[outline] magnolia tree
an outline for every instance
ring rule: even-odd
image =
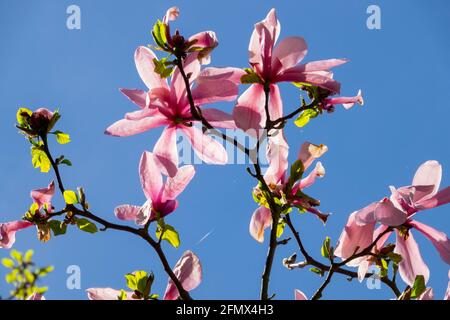
[[[446,234],[416,220],[414,216],[420,211],[443,205],[450,201],[450,187],[440,189],[442,167],[437,161],[431,160],[422,164],[414,175],[411,185],[398,188],[391,187],[391,194],[351,214],[336,244],[326,237],[321,250],[323,258],[315,258],[308,252],[296,227],[293,212],[311,213],[326,223],[329,216],[319,210],[320,202],[317,196],[308,194],[308,187],[325,174],[324,166],[318,160],[328,149],[326,145],[307,142],[292,148],[298,151],[297,161],[288,164],[289,140],[284,133],[284,127],[291,120],[299,127],[306,125],[312,118],[332,113],[338,104],[347,109],[363,102],[361,92],[352,97],[340,97],[340,83],[333,78],[332,68],[345,64],[346,59],[332,59],[300,63],[306,57],[307,45],[303,38],[296,36],[285,38],[277,43],[280,33],[280,24],[273,8],[263,21],[256,23],[249,44],[249,67],[245,69],[204,67],[211,63],[213,50],[218,46],[216,34],[210,30],[186,37],[179,31],[172,32],[170,22],[176,20],[180,12],[174,7],[168,10],[163,18],[155,23],[151,33],[156,45],[136,48],[135,57],[136,68],[147,89],[121,89],[122,93],[138,107],[106,129],[106,135],[125,137],[162,127],[163,132],[151,151],[143,151],[139,166],[140,181],[146,201],[143,205],[125,204],[116,207],[114,214],[118,220],[131,221],[135,224],[113,222],[90,211],[86,196],[82,188],[75,191],[66,188],[59,168],[64,165],[71,166],[71,162],[62,156],[56,157],[52,154],[49,137],[54,136],[61,145],[70,142],[70,135],[55,129],[60,113],[43,108],[32,111],[21,107],[17,114],[17,127],[31,144],[32,164],[43,172],[53,170],[56,181],[44,188],[31,191],[33,203],[21,220],[0,224],[0,247],[8,249],[14,244],[16,232],[33,227],[37,228],[39,241],[48,241],[51,237],[65,234],[68,227],[76,226],[83,231],[92,233],[114,229],[141,238],[155,251],[168,277],[167,289],[162,297],[152,291],[153,273],[136,271],[126,275],[128,289],[92,288],[87,290],[88,297],[95,300],[114,299],[192,299],[190,292],[202,282],[201,261],[193,251],[185,251],[172,269],[163,250],[163,240],[174,247],[179,247],[179,233],[168,223],[178,206],[177,196],[186,188],[195,175],[195,166],[180,164],[176,135],[181,132],[190,143],[197,156],[207,164],[227,164],[228,158],[222,143],[230,143],[249,159],[248,173],[255,181],[253,198],[257,205],[250,219],[249,232],[259,245],[266,242],[268,250],[262,274],[260,298],[266,300],[273,298],[269,286],[277,246],[288,244],[290,238],[280,238],[289,229],[299,253],[283,259],[283,265],[290,270],[307,268],[324,277],[323,283],[310,298],[299,290],[295,290],[295,300],[319,299],[335,275],[362,280],[375,276],[392,290],[392,297],[399,299],[433,299],[433,290],[426,286],[430,272],[421,255],[413,234],[420,233],[431,241],[444,261],[450,265],[450,242]],[[300,106],[285,112],[278,83],[293,83],[293,89],[301,91]],[[235,104],[232,115],[205,105],[227,100]],[[231,134],[231,130],[240,131],[255,143],[248,147]],[[65,206],[60,209],[51,205],[56,191],[65,199]],[[399,290],[397,274],[406,284],[406,290]],[[238,97],[240,85],[249,87]],[[263,163],[268,163],[267,169],[263,171]],[[395,235],[395,243],[388,242]]]

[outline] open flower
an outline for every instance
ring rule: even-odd
[[[126,114],[124,119],[118,121],[106,129],[106,134],[123,137],[141,133],[150,129],[162,126],[166,127],[153,150],[158,164],[166,175],[175,176],[178,165],[178,154],[176,142],[176,134],[179,129],[189,140],[200,159],[209,164],[226,164],[228,155],[222,145],[202,131],[194,127],[194,123],[200,123],[192,115],[184,81],[179,70],[175,68],[170,85],[155,72],[153,61],[156,57],[150,49],[140,46],[136,51],[135,58],[137,69],[142,79],[149,89],[148,93],[141,90],[121,90],[125,95],[142,109]],[[242,70],[231,68],[207,68],[200,72],[200,63],[196,60],[196,53],[189,56],[184,63],[185,72],[190,75],[189,79],[191,86],[196,82],[197,84],[192,90],[193,99],[196,106],[222,101],[229,101],[235,99],[238,93],[237,83]],[[217,109],[209,109],[201,109],[202,116],[213,126],[219,128],[236,128],[231,115]]]
[[[272,9],[264,20],[256,24],[249,45],[249,62],[254,72],[259,79],[248,88],[239,98],[233,112],[233,116],[238,127],[245,131],[252,129],[257,130],[264,127],[266,119],[264,107],[265,97],[265,87],[270,89],[269,98],[269,110],[271,119],[275,120],[283,115],[283,107],[279,89],[276,83],[281,82],[299,82],[321,87],[333,93],[340,93],[340,84],[332,78],[331,68],[345,63],[346,59],[334,59],[310,62],[302,65],[297,65],[307,55],[307,46],[305,40],[300,37],[287,37],[274,47],[280,33],[280,25],[276,15],[275,9]]]
[[[327,216],[314,207],[318,204],[311,204],[309,199],[297,195],[298,192],[313,184],[317,177],[323,177],[325,174],[325,170],[319,161],[308,176],[294,183],[289,191],[287,189],[290,177],[287,176],[288,160],[288,145],[281,131],[278,134],[269,138],[269,144],[267,150],[267,157],[269,162],[269,166],[264,176],[265,181],[273,193],[285,201],[290,203],[294,206],[298,206],[313,214],[317,215],[322,221],[326,222]],[[261,244],[264,240],[264,230],[268,228],[272,225],[272,217],[269,207],[262,205],[253,212],[249,227],[249,231],[252,237]],[[323,155],[329,149],[323,145],[318,146],[306,141],[302,146],[298,155],[298,159],[302,162],[303,168],[305,171],[309,168],[313,161]],[[257,186],[253,191],[256,198],[261,192]]]
[[[436,161],[427,161],[419,167],[415,175],[411,186],[407,186],[397,189],[391,187],[392,194],[390,198],[385,198],[366,207],[352,214],[349,220],[352,228],[343,231],[344,241],[340,241],[337,249],[337,255],[345,259],[352,248],[358,247],[363,248],[367,247],[367,240],[370,236],[370,232],[363,230],[368,229],[372,230],[378,221],[385,229],[389,226],[396,227],[396,240],[395,252],[403,257],[399,265],[399,272],[403,280],[411,286],[417,276],[422,274],[427,282],[429,275],[429,270],[420,253],[419,247],[410,229],[416,229],[432,242],[442,258],[446,263],[450,264],[450,241],[446,234],[413,219],[416,213],[423,210],[433,208],[450,202],[450,186],[438,192],[442,175],[441,165]],[[350,231],[361,236],[361,237],[344,235]],[[385,237],[389,237],[390,233],[387,233]]]
[[[194,289],[201,283],[202,277],[202,269],[199,258],[190,250],[184,252],[181,258],[179,259],[174,268],[173,271],[175,275],[180,282],[184,290],[188,291],[188,292]],[[169,278],[167,287],[166,288],[164,296],[164,300],[174,300],[178,299],[179,295],[178,290],[172,280]]]
[[[122,220],[130,220],[134,221],[139,225],[145,225],[149,220],[152,221],[166,216],[174,211],[178,205],[176,198],[187,186],[195,174],[195,170],[193,166],[189,165],[184,166],[179,169],[174,177],[168,177],[164,183],[163,179],[163,175],[159,167],[156,163],[154,155],[150,152],[145,151],[142,155],[140,162],[139,171],[142,188],[147,200],[143,206],[126,205],[122,205],[115,208],[115,213],[116,217]]]

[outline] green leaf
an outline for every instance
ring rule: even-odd
[[[308,270],[319,275],[322,277],[324,275],[323,271],[318,268],[315,267],[311,268]]]
[[[35,279],[35,277],[30,270],[26,269],[25,268],[24,273],[25,277],[28,283],[32,283]]]
[[[18,271],[19,270],[15,269],[13,271],[9,273],[5,276],[5,280],[7,283],[11,283],[15,282],[17,278]]]
[[[419,275],[417,276],[416,277],[414,283],[412,287],[411,298],[418,298],[426,289],[425,280],[423,275]]]
[[[403,259],[401,255],[393,252],[388,253],[387,255],[394,264],[399,264]]]
[[[242,75],[240,79],[241,83],[244,84],[254,84],[256,83],[263,84],[263,82],[257,73],[251,68],[246,68],[243,70],[247,73],[243,75]]]
[[[330,237],[327,236],[323,243],[323,244],[321,248],[321,255],[326,258],[330,258],[331,252],[331,250],[330,245],[331,241]]]
[[[72,190],[65,190],[63,196],[64,194],[64,199],[67,205],[68,203],[69,205],[78,203],[78,198],[76,193]]]
[[[162,77],[163,79],[168,77],[172,74],[174,70],[174,66],[168,66],[167,63],[167,58],[163,58],[160,60],[159,60],[155,58],[153,60],[155,66],[154,71]]]
[[[166,224],[160,220],[159,222],[158,220],[158,225],[156,231],[156,237],[159,239],[165,240],[170,243],[173,247],[178,248],[180,244],[180,240],[178,232],[177,232],[173,226]]]
[[[7,268],[13,268],[15,264],[13,260],[8,258],[3,258],[2,261],[3,266],[5,266]]]
[[[51,220],[47,222],[50,228],[53,232],[54,236],[57,236],[65,234],[67,230],[67,225],[64,223],[58,220]]]
[[[137,282],[134,274],[126,274],[125,276],[128,288],[133,291],[137,290]]]
[[[90,233],[94,233],[98,232],[98,229],[96,225],[90,221],[84,218],[79,218],[81,219],[77,219],[76,223],[79,229],[82,231]]]
[[[46,276],[46,275],[54,270],[54,267],[52,266],[46,266],[48,267],[40,268],[38,271],[39,276],[44,277],[42,276]]]
[[[118,300],[127,300],[127,292],[126,294],[125,290],[122,289],[120,292],[119,297],[118,295]]]
[[[18,125],[21,127],[28,127],[28,120],[31,116],[32,115],[32,111],[30,109],[26,108],[19,108],[16,115]]]
[[[283,234],[286,223],[284,220],[285,219],[279,219],[279,221],[277,225],[277,230],[276,234],[277,238],[280,238],[282,235]]]
[[[310,119],[317,117],[318,113],[316,110],[312,109],[308,109],[304,111],[299,115],[299,116],[294,122],[295,125],[299,127],[303,127],[309,123]]]
[[[166,48],[167,39],[166,34],[166,25],[162,22],[159,19],[155,24],[152,30],[152,35],[156,44],[162,49]]]
[[[72,162],[71,161],[67,159],[64,159],[58,163],[63,164],[64,164],[68,166],[72,166]]]
[[[296,184],[294,183],[296,182],[302,178],[304,171],[304,166],[301,160],[299,159],[298,159],[291,165],[290,176],[289,182],[292,188],[292,185]]]
[[[62,132],[58,130],[59,131],[52,132],[56,135],[56,139],[59,144],[66,144],[70,142],[71,140],[69,134]]]
[[[147,272],[143,271],[136,271],[135,273],[135,277],[137,286],[137,290],[141,293],[144,293],[146,289],[148,277],[147,274]]]
[[[43,151],[42,142],[39,142],[37,146],[33,145],[31,148],[32,164],[34,168],[40,168],[41,172],[45,173],[50,171],[51,165],[50,161],[47,156],[45,152]]]
[[[159,298],[159,294],[153,294],[151,295],[150,295],[149,299],[154,300],[158,299]]]

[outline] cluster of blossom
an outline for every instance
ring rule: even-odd
[[[122,93],[140,108],[105,129],[108,135],[123,137],[137,134],[156,128],[165,127],[152,152],[144,151],[139,166],[142,188],[147,200],[142,206],[120,205],[114,211],[119,220],[134,221],[139,227],[146,227],[154,221],[159,221],[176,210],[178,204],[177,197],[188,185],[196,172],[192,165],[180,166],[177,145],[177,133],[182,133],[190,142],[197,156],[207,164],[226,164],[228,160],[224,147],[210,133],[217,128],[242,130],[258,140],[257,144],[267,138],[266,154],[269,166],[264,174],[250,173],[259,180],[253,191],[253,196],[258,206],[251,218],[249,229],[251,236],[260,243],[264,242],[265,229],[284,225],[281,221],[294,209],[314,214],[325,223],[329,216],[319,210],[320,201],[304,193],[306,188],[325,175],[325,169],[321,162],[317,162],[307,176],[303,174],[328,150],[327,146],[305,142],[301,147],[296,161],[290,166],[288,161],[289,145],[284,133],[284,126],[289,119],[298,116],[296,125],[303,125],[323,112],[332,113],[335,105],[342,104],[347,110],[357,103],[363,104],[361,92],[353,97],[336,97],[340,92],[340,83],[333,78],[332,68],[346,63],[347,59],[330,59],[299,64],[307,54],[306,41],[300,37],[287,37],[275,45],[280,34],[280,24],[273,8],[265,19],[255,25],[249,44],[249,69],[203,67],[211,62],[211,53],[219,44],[213,31],[202,32],[185,39],[178,31],[172,34],[169,23],[178,17],[179,11],[174,7],[168,10],[162,21],[158,21],[153,30],[153,36],[159,50],[169,53],[169,58],[159,59],[149,47],[138,47],[134,56],[137,70],[147,89],[121,89]],[[450,202],[450,187],[438,191],[443,170],[437,161],[427,161],[419,167],[411,186],[397,188],[391,187],[391,195],[351,214],[339,240],[331,255],[340,258],[350,267],[358,267],[358,278],[363,281],[371,264],[380,265],[380,254],[389,255],[394,261],[397,256],[399,274],[406,284],[413,286],[418,276],[422,276],[426,284],[429,277],[429,270],[422,258],[410,229],[416,229],[432,242],[445,262],[450,265],[450,241],[445,234],[412,218],[419,211],[433,208]],[[53,182],[46,188],[32,191],[31,195],[35,204],[33,218],[0,224],[0,247],[11,248],[17,231],[36,225],[41,233],[46,231],[35,221],[44,221],[52,212],[51,199],[56,189]],[[172,270],[186,291],[196,288],[201,282],[202,270],[198,256],[187,250]],[[308,104],[303,100],[302,108],[292,114],[284,113],[281,93],[278,85],[281,81],[292,83],[305,92],[312,103]],[[24,114],[27,126],[24,131],[30,136],[50,132],[55,114],[45,109],[40,109],[30,114]],[[128,299],[140,299],[133,291],[125,292],[109,288],[90,288],[88,292],[89,299],[116,299],[121,296]],[[213,108],[204,108],[206,104],[236,100],[232,114]],[[178,289],[170,278],[164,299],[179,299]],[[433,296],[429,287],[417,299],[428,299]],[[384,246],[393,232],[396,236],[395,246]],[[306,296],[301,291],[295,290],[295,299],[305,300]],[[239,85],[250,85],[239,97]]]

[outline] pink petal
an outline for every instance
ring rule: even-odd
[[[149,89],[156,88],[167,88],[167,83],[165,79],[163,79],[154,71],[155,67],[153,59],[157,58],[153,51],[146,47],[141,46],[136,49],[135,54],[135,62],[137,70],[142,80]]]
[[[275,48],[272,55],[272,72],[277,73],[293,67],[305,57],[307,53],[307,45],[305,41],[302,37],[287,37],[280,42]]]
[[[303,178],[300,182],[299,188],[302,189],[311,186],[315,181],[317,177],[322,178],[325,174],[325,169],[322,165],[320,161],[319,160],[314,168],[307,177]]]
[[[407,213],[402,210],[402,208],[388,198],[385,198],[379,202],[376,207],[374,214],[377,221],[384,225],[391,226],[398,226],[404,223],[407,219]]]
[[[236,129],[237,128],[232,115],[229,114],[218,109],[213,108],[209,108],[207,109],[202,109],[202,115],[213,127],[218,128]]]
[[[172,103],[178,105],[179,107],[183,105],[183,100],[187,99],[186,94],[186,87],[182,76],[178,68],[175,68],[172,77],[170,89]],[[186,75],[190,74],[189,83],[191,84],[195,81],[198,76],[200,72],[200,64],[197,59],[198,53],[191,53],[186,59],[183,64],[183,68]]]
[[[349,61],[346,59],[329,59],[327,60],[322,60],[309,62],[292,68],[288,71],[293,73],[306,72],[327,71],[334,67],[341,65]]]
[[[180,282],[184,290],[189,291],[193,290],[201,283],[202,279],[202,269],[199,258],[191,251],[185,251],[180,259],[176,264],[173,270],[174,273]],[[168,284],[165,291],[164,300],[176,300],[179,296],[178,290],[175,285],[171,279],[169,279]]]
[[[432,288],[430,287],[428,288],[424,289],[426,290],[415,300],[434,300],[434,293]]]
[[[16,232],[34,225],[30,222],[22,220],[18,220],[18,221],[9,222],[5,223],[0,223],[0,248],[10,249],[15,242],[15,236]]]
[[[196,80],[197,83],[199,84],[206,81],[230,81],[236,84],[240,84],[240,78],[246,74],[244,70],[237,68],[230,67],[220,68],[210,67],[202,70]]]
[[[89,300],[118,300],[119,297],[121,293],[121,291],[110,288],[90,288],[86,290],[88,297]],[[126,292],[127,298],[127,300],[136,300],[132,298],[133,293],[131,292]]]
[[[198,157],[203,161],[208,164],[226,164],[228,160],[226,151],[222,145],[218,142],[209,136],[205,134],[200,130],[194,127],[189,127],[183,126],[181,129],[190,141],[193,148]]]
[[[123,137],[129,136],[141,133],[153,128],[168,124],[168,121],[166,117],[161,115],[156,116],[148,117],[138,120],[133,120],[123,119],[116,122],[106,129],[105,134],[114,136]]]
[[[450,300],[450,281],[449,281],[446,292],[444,298],[444,300]],[[449,279],[450,277],[450,270],[448,273]]]
[[[125,95],[128,99],[138,106],[143,109],[147,106],[147,94],[148,93],[143,90],[135,89],[128,89],[120,88],[121,93]]]
[[[271,85],[270,87],[269,100],[269,107],[270,119],[272,120],[276,120],[282,117],[283,115],[283,107],[282,100],[279,88],[277,85]]]
[[[236,105],[233,111],[233,117],[238,128],[242,129],[243,131],[252,130],[258,130],[264,127],[266,119],[264,111],[265,95],[263,86],[259,84],[252,84],[238,99]]]
[[[176,127],[170,126],[165,128],[163,132],[154,147],[153,151],[154,159],[160,170],[163,174],[169,176],[173,176],[177,173],[179,161],[177,143]]]
[[[177,200],[167,200],[163,202],[154,203],[151,212],[150,216],[146,215],[142,217],[142,222],[137,224],[141,224],[141,225],[146,223],[148,218],[152,221],[153,221],[159,218],[162,218],[168,215],[176,210],[179,204]]]
[[[127,120],[140,120],[144,118],[153,117],[160,117],[162,116],[157,108],[144,108],[146,109],[142,109],[126,113],[124,118]]]
[[[271,211],[267,208],[263,206],[259,206],[254,212],[251,219],[249,227],[249,231],[251,236],[258,242],[263,243],[264,241],[264,230],[272,226],[272,220]]]
[[[29,296],[26,300],[46,300],[44,296],[41,294],[37,293],[33,293],[33,294]]]
[[[201,48],[205,48],[204,49],[198,57],[200,61],[200,63],[206,65],[210,63],[211,61],[210,53],[214,48],[218,46],[218,41],[215,32],[211,31],[205,31],[196,34],[190,37],[188,41],[190,41],[197,40],[193,47]]]
[[[55,185],[53,180],[48,186],[47,188],[38,189],[31,191],[31,197],[34,201],[34,202],[38,204],[39,208],[40,208],[46,204],[48,206],[47,210],[51,213],[51,202],[53,195],[54,197],[55,189]]]
[[[165,24],[168,24],[169,21],[173,21],[177,19],[179,15],[179,8],[175,6],[170,8],[166,11],[165,17],[164,15],[162,22]]]
[[[175,199],[186,187],[195,175],[195,168],[191,165],[187,165],[178,169],[178,170],[175,176],[171,178],[169,177],[165,183],[164,192],[164,199]]]
[[[334,254],[344,260],[348,258],[354,254],[362,251],[370,245],[373,241],[373,237],[375,222],[371,223],[361,226],[357,224],[355,217],[358,212],[353,212],[350,216],[346,225],[339,239]]]
[[[430,240],[435,247],[439,253],[442,259],[448,264],[450,264],[450,241],[446,234],[435,229],[427,225],[414,220],[410,220],[408,224],[422,233],[426,237]]]
[[[427,266],[423,260],[419,250],[418,244],[416,242],[411,232],[410,233],[406,241],[397,231],[397,237],[396,246],[394,252],[400,254],[403,258],[399,265],[399,273],[406,284],[412,286],[415,280],[416,276],[420,275],[424,276],[426,283],[429,278],[429,270]]]
[[[350,97],[339,97],[327,99],[326,98],[325,103],[328,105],[334,105],[341,104],[343,105],[345,109],[349,109],[353,107],[355,103],[357,103],[361,105],[363,105],[364,101],[362,95],[361,90],[359,90],[356,96]]]
[[[322,74],[318,72],[297,72],[292,69],[288,69],[283,73],[279,75],[276,79],[277,82],[301,82],[311,84],[328,90],[333,93],[340,93],[340,83],[326,75]]]
[[[285,178],[286,172],[288,168],[288,160],[289,146],[284,136],[284,133],[281,129],[271,136],[268,140],[268,145],[266,153],[267,161],[268,159],[269,166],[264,176],[266,183],[271,184],[276,184],[283,183]]]
[[[297,289],[296,288],[294,292],[295,296],[295,300],[308,300],[308,299],[305,294],[301,291]]]
[[[419,201],[415,204],[416,206],[419,210],[428,209],[434,208],[448,203],[450,202],[450,187],[448,187],[438,192],[433,196],[431,197],[427,197],[424,199]]]
[[[301,148],[298,155],[298,159],[302,161],[305,170],[307,170],[314,160],[319,158],[325,153],[329,150],[327,146],[322,144],[320,145],[316,145],[309,142],[305,142],[301,147]]]
[[[222,101],[232,101],[237,97],[238,93],[238,88],[236,84],[230,81],[224,80],[218,81],[204,81],[199,84],[192,90],[192,94],[194,99],[195,105],[200,106],[200,105],[209,104]]]
[[[147,199],[151,199],[154,203],[159,201],[162,194],[163,188],[163,182],[161,173],[155,161],[154,157],[152,153],[147,151],[144,151],[141,157],[139,168],[139,172],[142,188]]]
[[[358,270],[358,278],[359,282],[362,282],[364,280],[371,263],[366,259],[365,259],[359,263]]]
[[[378,204],[377,202],[374,202],[363,208],[355,212],[355,220],[357,224],[362,226],[367,224],[376,222],[375,211],[376,208]]]
[[[439,162],[433,160],[429,160],[431,161],[427,161],[420,166],[416,172],[412,184],[414,186],[434,186],[430,191],[431,192],[419,193],[417,191],[414,197],[414,203],[426,197],[430,197],[434,195],[438,191],[440,184],[442,176],[442,167]]]
[[[142,208],[140,206],[128,205],[121,205],[117,207],[114,210],[115,215],[118,219],[128,221],[135,221],[138,215]]]

